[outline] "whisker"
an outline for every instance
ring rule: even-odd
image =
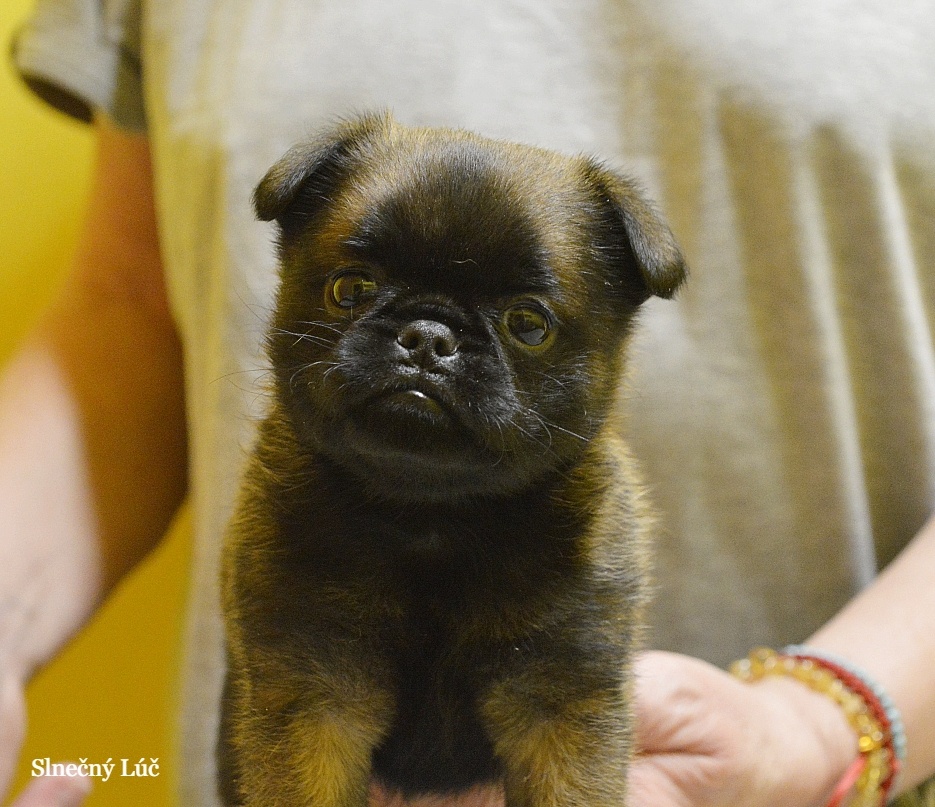
[[[563,388],[567,388],[570,386],[569,382],[560,380],[554,376],[544,372],[540,371],[533,371],[537,374],[547,379],[557,385]]]
[[[333,371],[341,366],[341,362],[336,360],[333,365],[322,374],[322,380],[325,380]]]
[[[563,427],[559,426],[555,423],[547,422],[549,426],[567,434],[584,442],[588,442],[588,438],[584,436]]]
[[[549,428],[549,423],[540,415],[534,410],[527,407],[526,412],[534,417],[540,423],[547,433],[550,447],[552,446],[553,440],[552,434]]]
[[[519,431],[539,446],[546,452],[558,456],[552,449],[550,444],[545,444],[533,434],[518,424],[514,423],[513,426]]]
[[[306,369],[304,366],[300,366],[291,376],[289,382],[289,388],[293,389],[296,377]]]
[[[320,321],[297,321],[296,324],[323,328],[334,332],[343,336],[344,330],[328,323]]]
[[[300,342],[305,340],[327,347],[332,347],[337,343],[333,340],[331,340],[308,333],[300,333],[278,328],[272,328],[269,333],[274,334],[292,336],[296,337],[293,347]]]
[[[312,362],[299,365],[291,377],[290,376],[289,386],[291,389],[294,385],[295,378],[301,373],[317,366],[330,365],[329,367],[322,376],[323,378],[340,363],[338,362],[327,360],[319,360]]]
[[[262,367],[258,368],[244,369],[223,374],[213,379],[211,383],[215,383],[229,379],[236,376],[251,374],[257,374],[258,380],[266,376],[270,376],[274,373],[274,369],[271,367]]]

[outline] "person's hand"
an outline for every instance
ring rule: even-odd
[[[838,706],[832,700],[789,678],[771,677],[754,685],[741,683],[724,672],[699,660],[673,654],[653,652],[642,655],[635,666],[635,694],[637,754],[629,773],[628,807],[819,807],[825,803],[839,778],[857,755],[856,737]]]
[[[7,790],[14,774],[25,730],[25,698],[22,684],[15,675],[6,675],[0,685],[0,798]],[[44,777],[33,779],[10,807],[80,807],[90,790],[90,780],[79,777]]]

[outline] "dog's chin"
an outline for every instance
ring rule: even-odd
[[[459,416],[457,409],[441,399],[421,390],[406,389],[382,392],[346,410],[319,446],[331,459],[363,481],[372,492],[384,498],[414,501],[452,501],[460,498],[503,493],[521,486],[502,451],[494,448]]]
[[[358,450],[386,461],[401,460],[433,465],[446,465],[453,461],[460,462],[481,450],[480,443],[458,416],[456,411],[439,396],[416,389],[399,389],[380,392],[349,411],[347,437]]]

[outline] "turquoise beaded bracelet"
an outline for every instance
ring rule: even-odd
[[[875,696],[886,714],[892,739],[893,751],[901,763],[905,761],[906,755],[906,739],[904,726],[898,708],[883,688],[870,676],[863,670],[848,660],[833,653],[817,649],[807,645],[790,645],[782,650],[783,655],[798,656],[809,656],[827,661],[840,667],[861,681]]]

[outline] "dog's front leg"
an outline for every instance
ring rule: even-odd
[[[393,702],[389,694],[351,669],[343,669],[320,679],[301,675],[252,676],[239,694],[232,693],[231,722],[233,752],[236,759],[237,785],[243,807],[366,807],[373,750],[388,730],[392,720]]]
[[[505,773],[506,807],[624,807],[626,791],[626,767],[630,750],[630,721],[622,682],[595,687],[589,691],[573,685],[563,692],[563,681],[568,681],[567,671],[552,673],[545,667],[503,679],[493,685],[482,702],[481,711]]]

